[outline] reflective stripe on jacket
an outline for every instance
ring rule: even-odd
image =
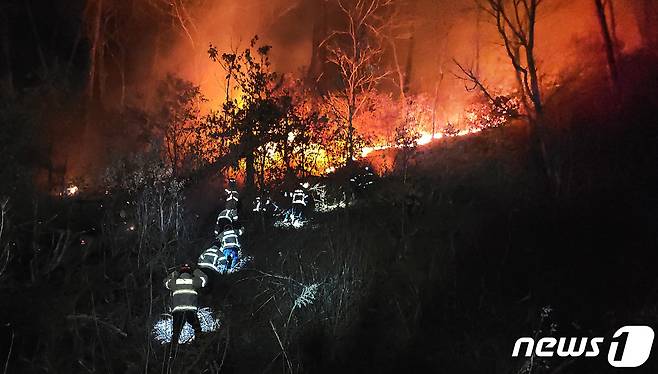
[[[221,273],[225,270],[226,266],[226,258],[217,246],[212,246],[203,252],[199,258],[198,263],[198,267],[203,268],[210,269],[216,272]]]
[[[238,215],[237,210],[233,209],[225,209],[220,212],[220,213],[217,218],[216,224],[218,225],[224,221],[224,223],[229,224],[235,223],[238,219]]]
[[[227,195],[226,201],[233,201],[237,202],[239,198],[239,194],[238,191],[234,190],[225,189],[225,191]]]
[[[306,202],[307,197],[306,193],[302,190],[295,190],[292,197],[292,203],[295,204],[301,204],[305,206],[307,205],[307,200]]]
[[[258,196],[254,202],[254,206],[253,211],[256,212],[260,212],[261,210],[261,198],[259,197]]]
[[[166,288],[172,291],[172,309],[174,312],[179,311],[184,311],[197,310],[198,306],[198,290],[206,286],[208,279],[207,275],[197,268],[193,273],[193,274],[173,272],[169,277],[165,283]]]
[[[226,248],[227,247],[240,247],[239,239],[237,233],[233,230],[226,230],[220,235],[222,235],[221,240],[221,245],[222,249]]]

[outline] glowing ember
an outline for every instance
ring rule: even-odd
[[[73,184],[65,189],[65,195],[70,196],[74,196],[78,194],[79,192],[79,188]]]

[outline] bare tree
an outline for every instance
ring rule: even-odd
[[[134,26],[147,16],[154,18],[158,28],[163,27],[166,31],[175,30],[180,31],[183,37],[188,40],[192,50],[196,52],[199,45],[195,37],[197,35],[196,22],[190,11],[190,7],[193,0],[176,0],[172,1],[158,0],[135,0],[118,2],[105,0],[88,0],[83,12],[84,26],[76,37],[73,50],[69,61],[70,65],[82,35],[88,39],[89,47],[88,57],[89,63],[86,86],[87,95],[90,100],[103,102],[110,95],[106,95],[107,88],[113,88],[112,80],[116,78],[120,84],[120,103],[123,108],[125,100],[127,64],[128,60],[126,56],[135,45],[131,44],[140,39]],[[158,62],[159,42],[160,34],[166,32],[160,31],[156,36],[153,45],[152,54],[154,61]],[[197,63],[196,57],[193,61],[195,68]]]
[[[478,2],[479,6],[493,20],[510,62],[514,69],[521,97],[531,129],[531,148],[535,154],[538,162],[543,169],[549,185],[553,186],[554,192],[559,190],[560,179],[558,174],[552,168],[548,153],[545,125],[542,118],[544,109],[538,69],[534,50],[536,38],[535,28],[537,20],[537,10],[544,0],[483,0]],[[455,61],[463,75],[458,77],[472,83],[472,87],[466,89],[479,89],[495,107],[497,98],[489,91],[481,78],[475,70],[466,68]]]
[[[34,40],[34,44],[41,66],[41,73],[44,77],[48,75],[49,71],[48,63],[46,57],[41,40],[41,36],[38,29],[36,20],[35,20],[29,0],[25,0],[24,3],[26,12]]]
[[[538,70],[534,51],[535,43],[535,27],[537,19],[537,10],[542,0],[487,0],[481,3],[482,8],[495,22],[496,27],[511,63],[514,68],[520,83],[520,88],[525,99],[529,115],[534,119],[541,116],[543,109]]]
[[[441,17],[442,9],[437,5],[433,11],[435,15],[432,24],[433,32],[436,39],[437,47],[433,56],[434,64],[437,70],[434,80],[434,84],[432,96],[432,115],[431,119],[432,131],[432,138],[435,134],[437,129],[437,110],[440,105],[439,98],[441,90],[441,86],[444,80],[444,72],[447,62],[446,56],[443,52],[446,48],[449,39],[449,35],[454,26],[455,20],[451,17]],[[479,72],[476,65],[476,73]],[[479,53],[476,53],[476,60]],[[478,14],[478,19],[480,18]]]
[[[392,8],[393,0],[336,0],[342,14],[344,23],[342,27],[332,31],[329,35],[320,45],[325,45],[328,53],[326,61],[337,66],[341,80],[341,85],[337,93],[337,98],[342,101],[344,105],[332,105],[338,109],[336,114],[347,124],[346,149],[347,163],[351,163],[354,157],[354,119],[364,106],[368,98],[375,88],[391,72],[381,67],[384,50],[384,33],[389,24],[387,14]]]
[[[594,0],[597,16],[599,23],[604,44],[604,48],[606,53],[608,68],[613,88],[617,94],[619,91],[619,82],[614,40],[608,23],[604,1],[602,0]],[[612,2],[612,0],[607,0],[608,2]]]
[[[207,100],[202,95],[199,87],[185,80],[169,75],[160,84],[158,88],[158,101],[160,105],[152,117],[152,122],[153,129],[164,142],[163,147],[166,154],[166,158],[173,170],[174,176],[178,176],[181,170],[190,171],[184,169],[193,169],[193,165],[190,164],[195,155],[195,148],[199,147],[199,139],[202,126],[200,105]]]
[[[102,88],[98,82],[98,66],[102,60],[102,53],[104,49],[104,43],[102,29],[104,7],[103,9],[103,0],[97,0],[94,7],[88,7],[93,14],[89,23],[91,43],[89,54],[90,59],[87,83],[87,94],[89,98],[93,100],[95,88],[98,87],[102,92]]]
[[[8,264],[11,258],[11,247],[10,240],[8,240],[8,233],[9,221],[8,217],[9,205],[9,198],[3,196],[0,200],[0,280],[5,273]]]
[[[391,49],[391,53],[396,84],[399,90],[399,98],[402,103],[406,103],[406,98],[409,88],[409,83],[412,67],[412,59],[415,40],[415,14],[414,14],[416,3],[403,0],[396,0],[394,6],[391,11],[387,13],[388,23],[387,32],[385,36]],[[401,61],[402,54],[399,49],[405,44],[408,44],[407,54],[405,63]],[[404,44],[401,46],[397,45],[400,43]]]

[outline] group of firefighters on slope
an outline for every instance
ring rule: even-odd
[[[173,331],[170,348],[170,358],[174,354],[183,326],[187,321],[193,328],[197,337],[201,332],[201,328],[197,313],[198,309],[198,293],[200,289],[208,286],[210,280],[207,273],[226,274],[235,271],[242,255],[241,250],[240,237],[244,230],[238,226],[239,194],[237,190],[237,182],[233,179],[229,179],[224,210],[220,212],[217,218],[214,232],[215,242],[199,256],[196,270],[187,264],[180,266],[179,270],[171,273],[165,281],[165,287],[171,291],[172,299]],[[284,195],[291,197],[292,205],[288,219],[301,220],[304,210],[308,204],[309,197],[305,190],[309,184],[302,184],[300,188],[295,189],[293,193]],[[274,214],[280,209],[268,196],[264,198],[259,197],[254,201],[253,213],[263,213],[272,208]]]

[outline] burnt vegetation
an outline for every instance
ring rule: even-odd
[[[613,0],[591,2],[600,29],[593,29],[596,61],[563,68],[556,82],[545,82],[534,49],[543,36],[533,29],[548,0],[467,2],[491,23],[515,88],[499,87],[476,66],[455,58],[450,71],[472,96],[459,122],[437,123],[437,97],[411,90],[393,45],[406,37],[405,7],[397,0],[340,0],[316,5],[333,9],[334,31],[328,25],[313,47],[314,58],[322,56],[320,74],[315,66],[296,74],[277,71],[270,60],[278,48],[256,37],[236,48],[223,48],[198,39],[192,17],[194,1],[92,1],[76,1],[67,11],[51,4],[39,9],[29,1],[0,5],[0,210],[0,347],[0,365],[6,373],[325,373],[335,372],[590,373],[613,372],[605,358],[511,358],[513,343],[520,336],[608,336],[622,325],[658,325],[658,281],[655,275],[658,243],[658,62],[655,19],[658,9],[647,0],[638,24],[640,47],[626,52],[615,34]],[[201,305],[213,307],[222,323],[218,331],[181,347],[174,363],[168,366],[164,348],[153,339],[151,327],[168,309],[169,298],[161,280],[180,262],[192,262],[210,245],[225,175],[240,176],[245,251],[255,259],[246,270],[214,279],[211,290],[201,295]],[[131,56],[139,46],[140,19],[157,26],[164,41],[175,35],[204,50],[223,86],[219,105],[197,84],[174,74],[165,74],[138,100],[129,101]],[[311,224],[299,230],[276,229],[268,219],[249,212],[251,199],[267,190],[278,192],[305,180],[324,184],[327,200],[351,200],[346,208],[312,214]],[[376,166],[378,179],[365,190],[352,191],[348,179],[365,163]],[[45,38],[48,30],[58,30],[67,45]],[[658,360],[654,356],[639,370],[655,373]],[[77,159],[85,143],[95,151],[93,157]],[[13,34],[30,34],[28,47]],[[377,149],[360,158],[363,149]]]

